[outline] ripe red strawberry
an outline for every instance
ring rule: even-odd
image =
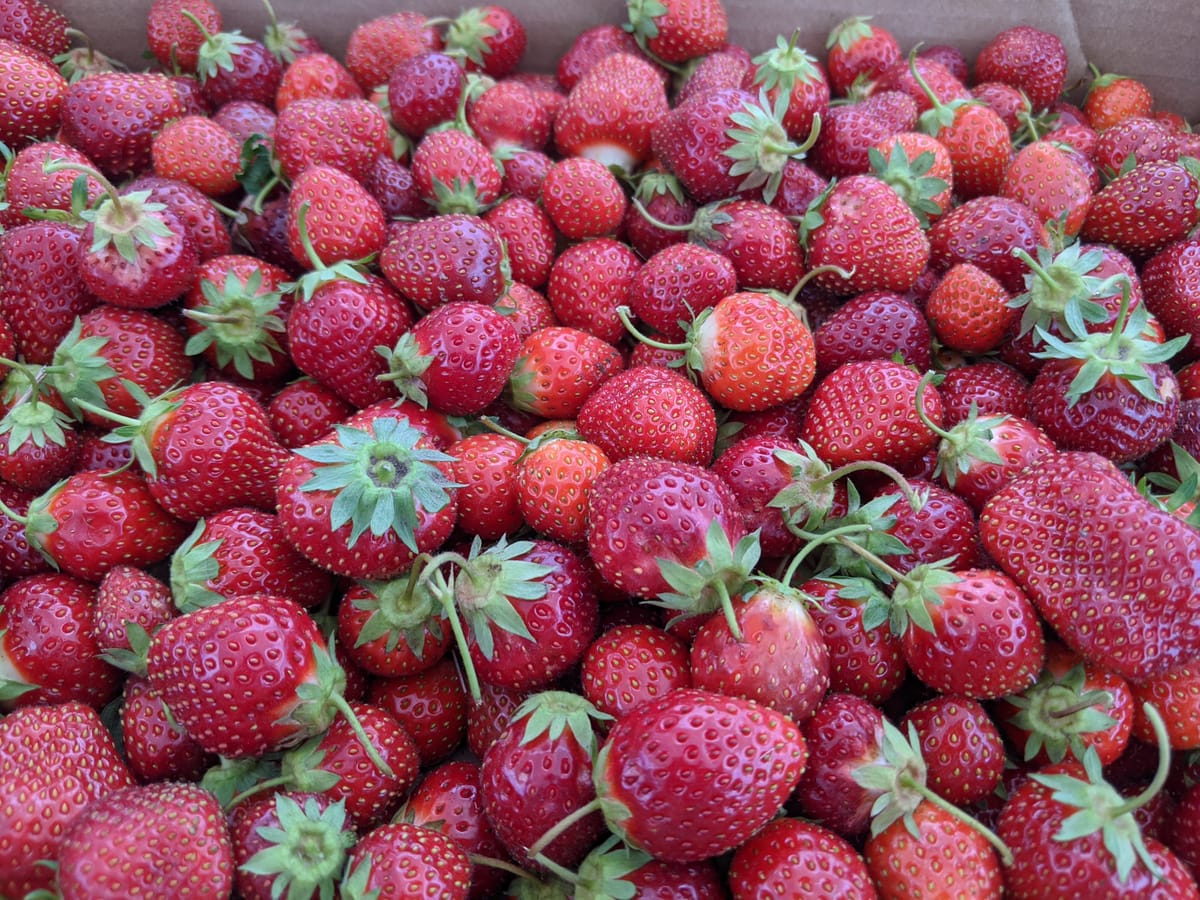
[[[835,467],[856,461],[874,459],[893,465],[907,465],[920,457],[936,443],[936,436],[917,415],[916,390],[922,376],[906,366],[886,359],[847,363],[836,369],[818,383],[810,402],[801,433],[802,439],[813,447],[820,458]],[[925,391],[922,408],[929,419],[937,425],[941,420],[941,402],[936,392]]]
[[[0,18],[3,23],[0,27],[0,37],[28,47],[49,57],[57,56],[69,50],[70,40],[66,30],[71,24],[65,15],[40,0],[6,0],[0,6],[3,14]]]
[[[414,185],[423,200],[439,213],[478,215],[496,203],[503,189],[501,168],[489,148],[476,137],[463,130],[452,127],[428,131],[412,154],[411,169]]]
[[[394,418],[373,406],[371,414],[362,416],[355,425],[343,424],[322,439],[294,451],[279,474],[276,496],[277,511],[290,540],[308,559],[339,574],[367,578],[390,578],[406,570],[419,553],[435,551],[449,536],[454,526],[457,506],[450,482],[452,458],[434,448],[433,441],[404,417]]]
[[[829,266],[838,267],[845,275],[830,271],[815,275],[815,284],[844,295],[880,289],[904,292],[912,287],[930,259],[930,246],[918,220],[906,203],[884,182],[870,175],[855,175],[834,183],[830,190],[815,201],[804,221],[802,238],[807,248],[809,269]]]
[[[1099,132],[1131,117],[1148,117],[1153,113],[1154,97],[1148,86],[1138,79],[1110,73],[1104,74],[1095,73],[1095,77],[1089,86],[1081,109],[1092,129]]]
[[[1010,303],[1010,295],[997,280],[975,264],[964,262],[952,266],[942,277],[927,299],[925,309],[933,331],[940,342],[951,349],[966,353],[981,354],[996,350],[1021,316]]]
[[[932,225],[928,234],[931,249],[930,262],[936,270],[945,271],[957,262],[971,262],[991,275],[1010,293],[1017,294],[1024,290],[1024,280],[1029,270],[1027,263],[1013,252],[1019,249],[1033,257],[1038,247],[1049,244],[1046,229],[1036,214],[1022,203],[998,196],[982,196],[968,200],[951,210]]]
[[[524,444],[514,437],[489,432],[465,437],[447,448],[448,454],[454,457],[454,481],[460,485],[456,492],[459,509],[457,526],[468,534],[492,541],[519,528],[523,521],[518,499],[518,460],[524,449]]]
[[[377,897],[381,900],[399,900],[403,891],[415,891],[447,900],[466,900],[472,880],[473,864],[465,850],[451,837],[435,830],[407,823],[393,823],[380,826],[363,836],[350,852],[340,890],[343,897]]]
[[[1196,601],[1191,585],[1200,569],[1200,543],[1191,527],[1148,503],[1110,461],[1093,453],[1068,452],[1048,456],[992,497],[981,514],[980,529],[986,551],[1023,588],[1062,641],[1086,658],[1130,679],[1154,678],[1200,655],[1200,645],[1186,624],[1195,613]],[[1082,544],[1062,539],[1085,514],[1092,523],[1093,540]],[[1043,549],[1057,542],[1062,552],[1050,561]],[[1113,606],[1113,597],[1128,597],[1119,610]],[[1102,507],[1110,511],[1098,519],[1092,511]],[[1146,552],[1152,536],[1154,552]]]
[[[0,680],[0,707],[10,711],[19,707],[42,704],[60,704],[75,700],[98,709],[114,697],[119,689],[119,673],[102,659],[92,623],[91,607],[96,597],[95,586],[69,574],[48,573],[28,576],[12,583],[0,595],[0,663],[5,673]]]
[[[138,177],[125,188],[123,194],[145,189],[149,191],[148,201],[154,203],[162,203],[184,226],[191,236],[201,262],[232,251],[232,240],[227,220],[210,199],[196,188],[179,180],[163,178],[149,173]],[[286,261],[288,267],[294,267],[294,263],[289,255]]]
[[[1025,92],[1034,111],[1046,109],[1058,100],[1066,85],[1067,73],[1067,55],[1061,40],[1055,34],[1027,25],[1022,25],[999,32],[980,50],[975,61],[975,76],[979,82],[997,81],[1011,85]]]
[[[153,691],[144,677],[130,675],[125,682],[122,700],[120,721],[124,754],[130,770],[140,783],[172,781],[199,781],[204,773],[216,762],[216,757],[200,748],[170,716],[163,702]]]
[[[727,255],[694,243],[679,243],[669,245],[654,253],[639,269],[630,287],[627,302],[634,315],[653,329],[661,340],[676,341],[684,337],[693,318],[725,297],[736,292],[738,282],[733,263]]]
[[[515,327],[505,317],[488,305],[465,301],[441,305],[427,313],[391,347],[382,352],[391,370],[383,378],[392,383],[400,396],[448,415],[474,415],[480,413],[498,398],[508,381],[521,348]]]
[[[563,691],[543,691],[528,698],[514,713],[512,719],[484,756],[480,776],[480,794],[485,811],[499,840],[518,863],[525,865],[540,865],[530,850],[550,828],[595,800],[592,762],[597,749],[596,725],[606,718],[581,696]],[[539,849],[539,853],[554,863],[571,869],[578,865],[603,833],[604,821],[595,810]],[[526,777],[513,777],[524,771]]]
[[[277,113],[298,99],[328,99],[337,100],[362,99],[364,94],[350,73],[337,58],[323,52],[309,52],[298,57],[286,65],[274,101],[274,106]],[[254,101],[231,101],[235,103],[245,103]]]
[[[1180,353],[1188,360],[1200,355],[1200,329],[1196,325],[1197,318],[1195,305],[1198,294],[1193,286],[1200,282],[1200,240],[1190,239],[1170,245],[1146,261],[1141,270],[1141,283],[1147,307],[1160,323],[1169,338],[1185,335],[1189,337],[1188,346]]]
[[[581,156],[633,172],[646,162],[650,154],[652,128],[669,110],[666,89],[659,69],[639,54],[619,51],[599,60],[575,83],[554,120],[554,139],[557,150],[562,157]]]
[[[385,217],[377,201],[359,182],[338,169],[323,165],[312,165],[300,174],[293,183],[287,204],[287,240],[294,259],[302,265],[315,270],[341,262],[364,259],[382,250],[387,238]]]
[[[624,328],[616,310],[625,304],[633,279],[641,264],[637,254],[625,244],[612,238],[600,237],[569,246],[560,253],[553,264],[547,286],[547,297],[560,324],[586,331],[614,345],[624,334]]]
[[[633,34],[616,24],[606,23],[587,28],[575,35],[557,63],[555,74],[558,84],[566,91],[571,91],[584,74],[602,59],[615,53],[623,52],[645,57]]]
[[[400,724],[412,740],[423,769],[440,762],[463,746],[467,731],[471,699],[460,667],[453,654],[447,654],[430,667],[418,672],[393,678],[377,678],[371,684],[367,695],[370,702],[380,707]]]
[[[280,388],[268,403],[267,410],[272,430],[283,446],[292,449],[314,441],[332,429],[335,424],[351,414],[353,407],[345,401],[332,389],[309,377],[301,377]]]
[[[240,170],[241,143],[222,126],[210,117],[191,115],[170,122],[154,136],[151,148],[154,172],[159,176],[178,179],[192,185],[211,197],[219,197],[234,191],[238,186],[237,176]]]
[[[910,708],[898,725],[906,733],[910,725],[916,730],[922,755],[927,767],[927,785],[939,796],[961,808],[982,800],[1000,786],[1005,764],[1005,748],[1000,734],[987,711],[978,701],[955,695],[940,695]]]
[[[420,575],[418,571],[405,578],[382,582],[359,581],[346,590],[338,607],[337,640],[349,659],[370,674],[391,678],[413,674],[431,668],[442,658],[452,639],[448,624],[428,592],[413,591],[414,580]]]
[[[681,63],[717,50],[725,43],[728,29],[727,15],[722,0],[631,0],[627,3],[628,21],[624,27],[633,34],[639,46],[656,58],[668,63]]]
[[[454,213],[434,216],[408,224],[393,235],[381,253],[379,264],[384,276],[402,295],[424,311],[454,300],[469,300],[492,305],[504,294],[504,279],[501,271],[502,245],[500,237],[477,216]]]
[[[149,634],[176,614],[169,586],[143,569],[125,564],[117,564],[105,573],[99,584],[93,607],[93,620],[97,644],[102,650],[117,649],[131,649],[127,623],[135,623]]]
[[[517,505],[524,523],[546,537],[568,544],[577,544],[586,539],[588,495],[597,476],[610,465],[610,460],[596,444],[570,437],[555,437],[552,432],[545,440],[536,440],[523,454],[516,468]]]
[[[496,83],[471,100],[466,113],[467,124],[493,153],[520,150],[542,151],[548,145],[554,123],[554,119],[548,106],[541,101],[536,90],[521,81],[510,78]]]
[[[1200,221],[1200,176],[1196,162],[1186,158],[1178,162],[1149,162],[1140,164],[1106,184],[1093,198],[1080,234],[1087,240],[1115,245],[1119,249],[1134,256],[1147,256],[1158,252],[1174,241],[1185,239]]]
[[[619,719],[641,704],[661,697],[674,690],[692,687],[691,666],[687,647],[680,638],[656,626],[643,623],[632,623],[616,626],[606,631],[590,645],[581,665],[582,694],[601,712]]]
[[[894,291],[866,291],[845,301],[814,330],[814,338],[818,374],[823,376],[844,363],[876,358],[898,358],[919,370],[926,370],[931,362],[931,336],[929,324],[920,307],[912,300]]]
[[[559,232],[569,240],[575,241],[615,234],[624,219],[627,201],[623,189],[614,175],[603,165],[594,159],[576,156],[563,159],[555,163],[547,173],[542,185],[541,203],[545,211]]]
[[[920,116],[920,126],[925,132],[933,135],[947,150],[952,164],[954,193],[963,199],[998,193],[1013,157],[1013,151],[1008,127],[998,113],[986,106],[973,100],[941,101],[923,84],[926,99],[933,105]],[[917,73],[915,63],[912,70]]]
[[[620,353],[612,345],[584,331],[557,325],[539,329],[523,340],[519,356],[511,369],[509,379],[513,405],[518,409],[549,419],[574,418],[587,398],[606,379],[622,368]]]
[[[72,207],[72,188],[80,173],[69,169],[53,172],[45,172],[46,161],[59,159],[85,166],[91,163],[84,154],[72,147],[57,141],[49,140],[30,144],[16,153],[7,165],[2,198],[7,201],[7,208],[0,207],[0,223],[7,229],[30,221],[22,212],[27,209],[70,212]],[[91,205],[103,191],[102,185],[95,179],[89,177],[87,181],[87,205]]]
[[[1200,748],[1200,727],[1197,723],[1197,711],[1200,706],[1200,663],[1194,662],[1175,669],[1159,677],[1129,683],[1134,702],[1133,735],[1145,743],[1154,743],[1156,739],[1155,730],[1146,712],[1147,703],[1159,711],[1164,721],[1169,746],[1175,750],[1192,750]]]
[[[597,794],[609,828],[627,842],[664,861],[695,861],[718,855],[741,844],[770,820],[796,785],[805,766],[807,751],[803,735],[786,717],[751,701],[725,697],[694,689],[683,689],[640,705],[614,725],[602,747],[594,771]]]
[[[716,416],[711,404],[702,390],[676,371],[648,365],[635,367],[612,375],[590,394],[579,410],[577,420],[578,432],[586,439],[598,445],[613,462],[633,456],[648,456],[671,459],[696,465],[706,465],[711,461],[716,438]]]
[[[731,859],[728,879],[734,898],[751,897],[765,885],[786,885],[803,896],[815,896],[825,891],[846,900],[865,900],[878,896],[865,863],[853,846],[833,832],[818,825],[799,818],[780,818],[774,820],[738,848]]]
[[[22,798],[0,806],[0,889],[6,896],[23,897],[32,890],[53,888],[55,873],[39,861],[57,858],[64,834],[87,805],[135,783],[98,714],[91,708],[75,701],[58,704],[42,704],[13,712],[0,719],[0,789],[6,797]]]
[[[386,155],[379,155],[375,160],[363,183],[379,204],[387,219],[392,222],[424,215],[426,206],[417,192],[412,180],[411,172],[408,167]]]
[[[163,783],[138,786],[116,791],[90,804],[73,822],[63,836],[57,860],[58,886],[64,896],[128,896],[143,892],[161,891],[178,898],[200,898],[231,893],[233,882],[232,844],[224,816],[214,795],[196,785]],[[188,853],[179,853],[179,848],[186,844]]]
[[[164,67],[178,66],[183,72],[194,73],[198,65],[199,51],[205,40],[205,29],[210,33],[220,32],[223,23],[220,10],[208,0],[155,0],[147,11],[145,29],[148,46],[155,59]],[[199,20],[198,26],[185,12]]]
[[[504,199],[484,214],[483,221],[499,235],[505,244],[513,280],[531,288],[542,288],[548,278],[557,249],[556,243],[558,238],[552,220],[537,203],[524,197],[512,196]]]
[[[691,199],[685,196],[683,188],[678,179],[652,161],[638,174],[631,202],[628,206],[623,229],[627,242],[647,261],[667,246],[687,241],[690,232],[677,228],[691,226],[695,222],[697,207]]]
[[[741,289],[773,290],[791,295],[804,272],[803,251],[795,226],[783,213],[771,206],[756,200],[734,200],[704,207],[698,214],[693,224],[693,239],[702,245],[724,255],[731,261]]]
[[[448,24],[446,31],[446,52],[459,60],[468,71],[479,72],[498,80],[512,74],[520,64],[526,48],[527,36],[524,25],[515,13],[504,6],[491,4],[465,9]]]
[[[869,24],[871,16],[856,16],[844,20],[832,29],[826,40],[827,60],[830,82],[835,94],[847,95],[856,81],[875,82],[883,72],[903,57],[898,42],[887,29]]]
[[[1077,235],[1086,218],[1092,197],[1092,193],[1087,171],[1068,152],[1049,140],[1038,140],[1018,150],[1009,166],[1000,189],[1001,195],[1024,204],[1037,214],[1045,224],[1061,220],[1063,235],[1070,236]]]
[[[409,138],[418,139],[433,127],[454,119],[461,104],[466,83],[466,74],[460,63],[445,53],[435,50],[427,50],[398,61],[387,80],[388,115],[393,126]]]
[[[184,116],[187,111],[176,86],[164,75],[119,72],[91,75],[69,86],[63,105],[61,140],[77,148],[107,174],[139,172],[150,166],[152,141],[155,133],[170,120]]]
[[[511,718],[513,712],[531,692],[525,691],[516,691],[485,683],[481,684],[481,695],[479,700],[472,699],[468,715],[467,742],[470,749],[476,756],[482,758],[488,747],[499,735]]]
[[[293,101],[280,110],[273,134],[273,149],[283,174],[293,180],[311,166],[329,166],[343,172],[357,181],[363,181],[377,157],[382,154],[390,155],[391,148],[386,119],[375,105],[364,99],[301,98]]]
[[[68,82],[49,61],[8,41],[4,41],[0,46],[0,142],[19,149],[32,142],[52,136],[56,130],[68,93]]]

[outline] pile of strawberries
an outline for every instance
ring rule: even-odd
[[[145,29],[153,69],[134,73],[75,39],[65,18],[38,0],[0,0],[0,369],[0,898],[623,898],[1200,897],[1200,177],[1200,138],[1134,79],[1100,74],[1070,103],[1062,42],[1028,25],[998,33],[972,61],[944,44],[903,51],[883,23],[850,17],[815,48],[788,34],[766,49],[731,45],[721,0],[627,0],[628,19],[579,33],[552,73],[521,72],[526,27],[504,6],[471,7],[449,21],[398,11],[358,25],[339,59],[293,23],[274,21],[259,40],[224,29],[213,0],[154,0]]]

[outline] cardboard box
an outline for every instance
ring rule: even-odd
[[[1089,61],[1101,69],[1140,78],[1153,90],[1161,108],[1174,110],[1190,120],[1200,119],[1200,6],[1192,0],[989,0],[956,3],[944,0],[918,6],[904,0],[861,0],[857,3],[810,0],[801,4],[760,0],[726,0],[733,40],[755,53],[772,46],[776,35],[801,29],[801,44],[820,59],[824,57],[824,40],[831,27],[848,15],[872,15],[907,48],[918,42],[957,45],[970,60],[994,33],[1022,22],[1056,33],[1063,41],[1071,58],[1071,84],[1086,80]],[[522,19],[530,36],[524,69],[550,71],[575,34],[595,24],[624,21],[624,0],[567,0],[551,4],[541,0],[509,0],[504,4]],[[279,19],[298,21],[339,57],[354,26],[370,18],[403,8],[419,9],[430,15],[453,15],[471,4],[468,0],[436,0],[393,2],[386,0],[273,0]],[[48,0],[91,37],[96,47],[137,67],[146,48],[143,17],[152,0]],[[268,15],[256,0],[216,0],[229,28],[240,28],[249,36],[259,37]]]

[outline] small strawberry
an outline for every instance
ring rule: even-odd
[[[998,281],[982,269],[970,262],[954,264],[945,272],[926,300],[925,311],[934,334],[945,347],[965,353],[982,354],[997,349],[1021,317],[1012,304],[1010,295]]]
[[[503,247],[500,237],[477,216],[457,213],[434,216],[408,224],[392,236],[382,251],[379,264],[384,276],[402,295],[424,311],[454,300],[469,300],[492,305],[504,294],[504,279],[501,266]]]
[[[536,330],[523,341],[519,355],[510,372],[509,383],[512,404],[518,409],[549,419],[574,418],[585,401],[600,384],[623,367],[617,348],[597,337],[579,329],[554,325]]]
[[[656,58],[668,63],[681,63],[719,49],[726,41],[728,26],[727,15],[722,0],[626,0],[628,20],[624,26],[635,38],[641,48]]]
[[[860,853],[851,844],[830,830],[802,819],[785,817],[774,820],[736,849],[730,862],[729,883],[735,898],[748,897],[765,884],[787,885],[803,896],[816,896],[825,890],[845,900],[867,900],[878,895]]]
[[[569,544],[578,544],[586,538],[588,496],[596,478],[611,464],[607,455],[595,444],[568,436],[559,437],[552,432],[544,440],[536,439],[521,456],[516,469],[517,505],[524,523],[546,537]]]
[[[489,432],[467,436],[447,447],[447,453],[454,458],[454,481],[461,485],[456,492],[459,507],[457,527],[470,535],[493,541],[518,529],[524,521],[519,503],[518,461],[526,446],[520,439],[502,434]]]
[[[1076,235],[1084,224],[1092,198],[1092,192],[1087,172],[1070,153],[1049,140],[1038,140],[1018,150],[1009,166],[1000,189],[1001,195],[1024,204],[1037,214],[1047,226],[1052,221],[1061,223],[1062,233],[1069,237]]]
[[[151,148],[154,172],[159,176],[178,179],[197,188],[210,197],[219,197],[230,193],[238,187],[241,146],[234,136],[211,118],[193,115],[177,119],[169,123],[155,135]]]
[[[327,99],[338,100],[363,99],[363,93],[348,70],[335,57],[323,52],[309,52],[295,58],[285,68],[273,103],[277,113],[293,102],[300,99]],[[230,101],[243,104],[255,101]],[[227,109],[230,104],[225,104],[221,109]]]
[[[691,665],[687,646],[680,638],[656,626],[643,623],[632,623],[616,626],[606,631],[590,645],[581,665],[582,693],[599,711],[619,719],[643,703],[663,696],[674,690],[692,687]]]
[[[641,261],[635,252],[622,242],[608,237],[599,237],[566,247],[555,259],[547,285],[547,297],[560,324],[580,329],[610,343],[617,343],[625,332],[616,310],[626,302],[632,281],[641,265]]]
[[[507,79],[496,83],[471,100],[466,111],[466,122],[484,144],[495,154],[523,150],[541,151],[548,146],[555,120],[548,106],[542,103],[535,89],[516,79]]]
[[[839,96],[847,95],[856,81],[874,82],[891,65],[902,59],[900,47],[894,36],[887,29],[870,24],[871,16],[856,16],[842,21],[831,30],[826,40],[827,62],[831,86]]]
[[[521,62],[527,45],[527,34],[524,24],[513,11],[501,5],[490,4],[463,10],[447,25],[445,37],[446,53],[460,61],[467,71],[476,71],[498,80],[512,74]]]
[[[473,863],[465,850],[451,837],[435,830],[407,823],[393,823],[379,826],[362,837],[350,852],[346,865],[346,873],[339,887],[341,896],[349,900],[369,900],[373,898],[399,899],[401,890],[414,890],[449,900],[466,900],[472,880]]]
[[[377,201],[360,183],[339,169],[323,165],[313,165],[297,177],[288,196],[286,225],[288,245],[296,261],[317,271],[340,262],[358,260],[370,257],[383,249],[387,238],[384,215]]]
[[[1148,86],[1138,79],[1113,73],[1101,74],[1093,68],[1093,79],[1089,86],[1083,102],[1082,109],[1088,124],[1097,132],[1101,131],[1131,117],[1147,117],[1153,112],[1154,98]]]
[[[604,165],[591,158],[575,156],[560,160],[551,167],[542,183],[541,203],[545,211],[559,232],[570,241],[579,241],[615,234],[624,219],[627,202],[622,187],[614,175]]]

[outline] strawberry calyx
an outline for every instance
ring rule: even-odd
[[[913,814],[922,803],[932,803],[983,836],[996,851],[1004,865],[1011,865],[1013,858],[1010,849],[994,832],[953,804],[944,799],[926,785],[927,767],[923,758],[915,726],[910,723],[907,736],[884,717],[882,724],[881,752],[878,759],[855,768],[851,774],[859,785],[878,794],[872,808],[871,835],[877,836],[897,821],[903,821],[906,830],[916,839],[920,839],[919,829]]]
[[[39,689],[40,685],[30,682],[26,678],[8,658],[6,654],[0,656],[0,702],[7,703],[13,701],[30,692]],[[0,646],[3,646],[8,629],[0,629]]]
[[[892,144],[889,156],[885,159],[880,151],[873,147],[867,151],[872,172],[877,178],[890,186],[912,211],[923,228],[929,228],[931,218],[941,215],[945,210],[932,199],[944,191],[949,185],[944,179],[928,174],[934,165],[935,159],[933,152],[925,151],[910,160],[901,142],[897,141]]]
[[[765,90],[761,90],[756,101],[744,103],[742,109],[728,116],[737,127],[728,129],[725,134],[734,143],[723,153],[733,161],[727,173],[732,177],[745,176],[739,186],[738,191],[749,191],[761,188],[764,202],[769,203],[774,199],[782,180],[784,167],[790,158],[802,159],[816,142],[820,132],[821,120],[819,114],[815,114],[809,136],[800,144],[789,138],[782,122],[790,97],[788,93],[781,92],[772,106]]]
[[[254,362],[269,364],[282,349],[276,335],[286,333],[286,324],[277,313],[284,295],[278,290],[262,290],[262,272],[254,271],[244,281],[232,270],[227,272],[224,284],[220,286],[208,279],[200,279],[200,289],[207,304],[182,311],[185,317],[203,327],[190,337],[185,346],[187,355],[199,355],[210,347],[214,348],[218,365],[223,368],[232,364],[238,374],[248,379],[254,379]]]
[[[198,520],[193,530],[174,552],[170,564],[170,586],[175,606],[182,614],[218,604],[226,598],[206,585],[220,575],[220,566],[214,555],[224,542],[224,538],[199,542],[207,523],[203,518]]]
[[[1146,703],[1142,708],[1154,731],[1158,747],[1158,765],[1151,783],[1134,798],[1126,798],[1104,779],[1102,763],[1094,747],[1088,747],[1081,760],[1086,777],[1081,779],[1067,774],[1031,774],[1031,778],[1052,791],[1051,798],[1060,804],[1078,810],[1064,820],[1055,839],[1068,842],[1099,832],[1103,835],[1104,846],[1113,857],[1119,882],[1126,882],[1134,866],[1140,861],[1157,879],[1162,880],[1165,875],[1149,853],[1134,813],[1156,797],[1165,784],[1170,770],[1170,744],[1161,715],[1152,703]]]
[[[234,759],[221,756],[216,764],[207,770],[200,780],[200,785],[216,797],[222,808],[226,810],[233,808],[234,801],[257,785],[276,777],[279,769],[278,754],[269,754],[259,757],[247,757]]]
[[[1032,355],[1041,359],[1078,359],[1082,364],[1069,385],[1066,394],[1068,405],[1073,405],[1085,394],[1094,389],[1103,377],[1110,376],[1123,380],[1149,401],[1162,403],[1150,366],[1166,362],[1186,345],[1189,339],[1185,334],[1162,344],[1146,336],[1150,313],[1143,303],[1130,311],[1130,288],[1127,279],[1122,286],[1121,307],[1111,332],[1087,333],[1068,342],[1040,328],[1035,331],[1046,348]]]
[[[125,65],[114,58],[96,50],[90,38],[83,32],[73,28],[68,28],[64,31],[70,39],[82,42],[82,46],[71,48],[61,54],[54,56],[52,60],[68,83],[72,84],[88,76],[127,69]]]
[[[445,48],[443,52],[455,58],[468,60],[480,67],[484,66],[484,56],[493,52],[489,40],[499,34],[498,29],[487,21],[488,11],[481,7],[472,7],[463,11],[447,25],[444,37]]]
[[[388,372],[377,376],[378,380],[390,381],[394,386],[401,399],[411,400],[423,408],[428,408],[428,399],[424,377],[435,357],[423,351],[410,330],[401,335],[393,347],[379,346],[374,349],[388,362]]]
[[[837,47],[843,52],[849,51],[855,44],[862,40],[867,40],[873,37],[875,32],[869,21],[874,17],[857,15],[844,19],[832,28],[826,39],[825,46],[827,50]]]
[[[959,112],[965,107],[982,105],[979,101],[964,99],[954,100],[948,103],[942,102],[921,75],[916,64],[920,43],[912,48],[908,57],[909,70],[918,86],[931,105],[929,109],[920,114],[918,118],[918,127],[927,134],[935,137],[943,130],[953,126]]]
[[[776,46],[752,59],[757,68],[754,80],[754,84],[759,84],[768,91],[777,88],[782,92],[790,93],[797,82],[812,84],[820,81],[821,75],[816,59],[798,44],[800,33],[798,29],[792,32],[790,38],[786,38],[781,35],[776,35]]]
[[[528,716],[520,741],[524,745],[544,736],[551,741],[557,740],[568,730],[578,745],[594,758],[598,745],[594,724],[611,721],[614,717],[600,711],[581,695],[569,691],[547,690],[530,695],[511,713],[511,721],[517,721]]]
[[[125,630],[128,647],[111,647],[100,652],[101,659],[121,670],[140,677],[146,675],[147,667],[147,658],[152,636],[137,622],[128,619],[125,623]],[[170,710],[164,705],[164,709],[171,720]]]
[[[198,50],[196,73],[202,84],[222,71],[233,71],[235,66],[234,57],[241,54],[241,47],[254,43],[252,39],[245,37],[239,30],[211,33],[195,14],[186,9],[181,9],[181,14],[190,20],[200,31],[204,39]]]
[[[73,426],[72,420],[60,409],[39,396],[36,390],[9,407],[0,422],[0,436],[8,434],[7,449],[10,454],[16,453],[20,447],[28,442],[40,449],[49,444],[65,447],[68,439],[67,434]]]
[[[677,176],[660,168],[646,168],[634,177],[633,200],[638,203],[641,212],[647,216],[648,221],[660,227],[674,227],[653,220],[643,204],[650,202],[657,195],[668,195],[681,205],[685,202],[684,190]]]
[[[659,36],[658,19],[669,14],[670,10],[662,0],[626,0],[627,20],[621,27],[633,36],[638,46],[647,57],[670,72],[678,75],[681,71],[679,67],[663,60],[650,50],[647,42]]]
[[[175,399],[181,388],[171,390],[156,398],[151,398],[138,384],[123,378],[122,383],[133,398],[142,408],[141,414],[135,418],[116,413],[105,406],[93,403],[78,396],[73,399],[78,408],[113,423],[115,427],[101,438],[106,443],[129,443],[134,459],[147,475],[154,476],[157,472],[157,465],[150,447],[152,436],[160,425],[179,408],[182,402]]]
[[[82,322],[77,316],[71,328],[55,348],[51,362],[44,370],[50,385],[67,408],[76,418],[83,419],[83,411],[78,401],[82,400],[98,407],[107,408],[106,401],[98,383],[116,376],[116,372],[100,351],[109,341],[108,336],[94,335],[82,339]]]
[[[1065,326],[1074,334],[1084,334],[1088,325],[1104,322],[1108,313],[1095,299],[1113,294],[1128,278],[1121,274],[1103,278],[1087,274],[1103,264],[1104,256],[1100,249],[1083,250],[1081,243],[1074,242],[1057,251],[1048,247],[1038,247],[1036,260],[1021,248],[1014,249],[1013,254],[1031,270],[1025,277],[1026,291],[1011,298],[1007,304],[1012,308],[1023,309],[1017,332],[1022,335],[1036,329],[1047,331],[1054,325]]]
[[[1138,483],[1138,491],[1166,511],[1184,518],[1188,523],[1200,529],[1200,461],[1175,441],[1170,441],[1169,445],[1178,478],[1165,472],[1148,472]],[[1169,492],[1164,496],[1157,494],[1155,488]]]
[[[890,599],[881,593],[863,608],[863,626],[868,630],[881,626],[886,620],[893,635],[901,637],[913,626],[931,633],[936,630],[929,609],[944,604],[937,589],[957,583],[962,579],[948,568],[951,560],[943,560],[917,566],[906,574],[902,574],[882,560],[876,559],[870,561],[873,566],[887,574],[894,583]]]
[[[427,559],[421,555],[404,576],[386,581],[359,581],[360,585],[366,589],[365,595],[356,596],[352,603],[355,609],[368,614],[354,645],[361,646],[383,639],[385,653],[392,654],[402,641],[419,660],[424,657],[426,637],[432,622],[444,620],[444,613],[436,598],[420,577]]]
[[[819,529],[833,509],[836,496],[836,479],[830,477],[833,471],[829,464],[822,460],[808,443],[800,442],[801,452],[783,448],[774,449],[773,455],[789,469],[789,484],[778,492],[768,503],[768,507],[780,509],[786,524],[810,531]]]
[[[281,64],[286,65],[294,61],[304,50],[309,40],[309,36],[297,22],[291,21],[279,22],[270,0],[262,0],[268,15],[268,22],[264,27],[262,43]]]
[[[576,896],[621,898],[636,896],[636,887],[625,877],[651,863],[654,859],[642,850],[633,848],[626,844],[616,835],[612,835],[588,854],[580,865],[576,875]]]
[[[340,876],[348,851],[356,841],[356,834],[348,822],[343,799],[322,807],[314,797],[305,798],[303,807],[287,794],[279,793],[274,798],[278,826],[261,826],[256,833],[269,843],[239,866],[249,874],[272,878],[272,891],[281,896],[331,896],[336,882]]]
[[[1086,674],[1084,666],[1079,663],[1060,677],[1046,670],[1038,681],[1021,694],[1004,698],[1018,710],[1009,721],[1028,735],[1023,749],[1025,761],[1033,760],[1043,749],[1052,763],[1060,762],[1068,752],[1081,761],[1087,749],[1081,736],[1104,731],[1116,724],[1116,720],[1103,710],[1114,702],[1113,694],[1100,690],[1085,690]]]
[[[690,567],[666,558],[656,558],[659,571],[672,590],[658,594],[657,599],[647,602],[689,617],[722,612],[735,639],[742,640],[742,629],[736,620],[733,599],[744,591],[761,556],[760,536],[758,531],[751,532],[732,544],[719,520],[713,519],[705,535],[706,554]]]
[[[921,422],[939,438],[934,476],[943,478],[952,490],[960,475],[967,473],[978,463],[1002,465],[1002,459],[992,442],[995,438],[995,429],[1011,417],[1005,415],[980,417],[978,405],[972,400],[967,416],[949,429],[945,429],[930,419],[924,408],[924,394],[928,386],[940,384],[945,377],[934,373],[927,373],[918,384],[916,391],[916,410]]]
[[[453,460],[449,455],[421,444],[424,434],[406,421],[384,416],[371,421],[368,430],[342,425],[335,426],[336,440],[302,447],[293,452],[317,464],[312,475],[300,488],[304,491],[326,491],[337,494],[330,511],[331,527],[334,531],[349,523],[351,530],[347,543],[352,547],[366,531],[377,537],[393,532],[410,550],[417,552],[415,529],[419,519],[417,504],[430,513],[439,511],[451,501],[450,490],[455,487],[436,465]]]

